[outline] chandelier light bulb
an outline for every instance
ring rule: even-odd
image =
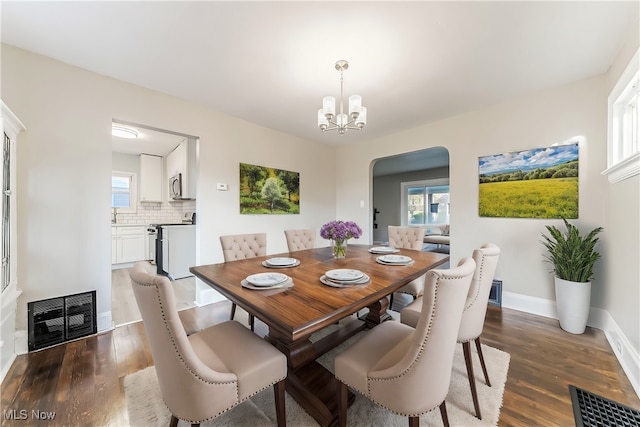
[[[341,136],[348,130],[360,130],[366,125],[366,107],[362,107],[362,99],[360,95],[351,95],[348,100],[348,114],[345,113],[344,104],[343,75],[344,71],[348,69],[349,65],[346,60],[338,60],[335,65],[336,70],[340,71],[340,90],[339,111],[336,112],[336,99],[332,96],[327,96],[323,98],[322,108],[318,110],[318,127],[323,131],[336,130]]]

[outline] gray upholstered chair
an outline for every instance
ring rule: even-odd
[[[314,248],[316,235],[315,230],[311,229],[292,229],[284,231],[286,238],[289,253],[290,252]]]
[[[153,359],[162,397],[172,415],[170,425],[175,427],[180,419],[196,425],[216,417],[257,393],[269,387],[274,387],[277,422],[279,426],[286,426],[285,407],[285,379],[287,372],[286,357],[272,346],[235,321],[227,321],[187,336],[177,312],[172,284],[167,277],[153,274],[149,262],[137,262],[130,273],[133,290],[142,318]]]
[[[422,311],[416,329],[399,322],[388,321],[376,326],[350,347],[335,358],[335,375],[338,380],[338,398],[339,426],[346,426],[348,386],[377,404],[397,414],[409,417],[409,425],[418,427],[419,416],[439,407],[444,424],[448,426],[445,398],[448,394],[457,335],[467,294],[475,268],[475,262],[470,258],[465,258],[453,269],[434,269],[426,273]]]
[[[252,234],[228,235],[220,236],[220,240],[223,252],[225,262],[235,261],[237,260],[253,258],[266,255],[266,233],[254,233]],[[255,317],[249,313],[249,322],[251,330],[254,330]],[[236,304],[232,302],[230,319],[233,320],[236,310]]]
[[[425,229],[421,227],[388,226],[388,234],[389,246],[399,248],[418,250],[422,250],[424,242]],[[425,277],[421,276],[396,291],[400,293],[410,294],[415,299],[422,294]],[[392,293],[390,297],[390,301],[389,308],[393,307],[394,294]]]
[[[500,253],[500,249],[496,244],[486,243],[473,252],[473,258],[476,263],[476,268],[467,298],[458,335],[457,341],[463,345],[463,349],[476,417],[481,419],[481,414],[471,356],[470,342],[474,341],[487,386],[491,386],[481,347],[480,336],[483,329],[490,292]],[[401,311],[401,322],[410,326],[416,326],[420,317],[421,301],[417,299]]]

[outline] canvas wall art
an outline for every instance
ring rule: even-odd
[[[535,218],[562,218],[573,219],[578,218],[579,183],[578,178],[579,150],[578,143],[555,146],[487,156],[479,158],[479,217]]]
[[[300,208],[299,173],[295,172],[260,166],[240,163],[240,214],[299,214]]]

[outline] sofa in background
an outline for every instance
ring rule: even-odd
[[[450,245],[449,224],[432,224],[424,227],[425,231],[424,243],[437,244],[438,246],[443,245]]]

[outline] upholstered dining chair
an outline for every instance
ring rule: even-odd
[[[388,226],[388,234],[389,246],[399,248],[418,250],[422,250],[424,242],[425,229],[421,227]],[[425,277],[420,276],[395,292],[408,294],[412,296],[414,300],[421,295],[423,290]],[[389,308],[393,307],[394,293],[390,294],[390,301]]]
[[[462,343],[467,371],[476,417],[482,419],[479,404],[470,346],[471,341],[475,341],[475,345],[483,372],[486,384],[491,385],[481,347],[480,337],[484,324],[490,292],[500,253],[500,249],[496,244],[486,243],[473,252],[473,258],[476,263],[476,268],[466,301],[458,334],[457,342]],[[420,318],[421,300],[417,299],[401,311],[401,322],[410,326],[416,327]]]
[[[292,229],[284,231],[286,238],[289,253],[290,252],[314,248],[316,235],[315,230],[311,229]]]
[[[251,234],[229,235],[219,236],[223,252],[225,262],[235,261],[237,260],[253,258],[266,255],[266,233],[255,233]],[[249,313],[249,322],[251,330],[254,330],[255,319],[253,315]],[[230,319],[233,320],[236,310],[236,304],[232,302]]]
[[[449,426],[445,401],[450,385],[456,339],[466,298],[476,263],[470,258],[465,258],[453,269],[434,269],[426,273],[422,311],[416,329],[399,322],[387,321],[377,326],[335,358],[335,375],[338,380],[338,409],[340,426],[346,426],[348,387],[362,394],[377,404],[397,414],[409,417],[409,425],[417,427],[419,423],[419,416],[439,407],[444,425]]]
[[[177,311],[172,285],[167,277],[152,274],[149,262],[137,262],[130,273],[133,290],[142,318],[153,359],[162,397],[171,414],[170,426],[175,427],[179,420],[185,420],[196,426],[220,415],[257,393],[269,387],[274,386],[277,425],[286,426],[285,407],[285,378],[287,374],[287,361],[283,353],[235,321],[226,321],[187,336]]]

